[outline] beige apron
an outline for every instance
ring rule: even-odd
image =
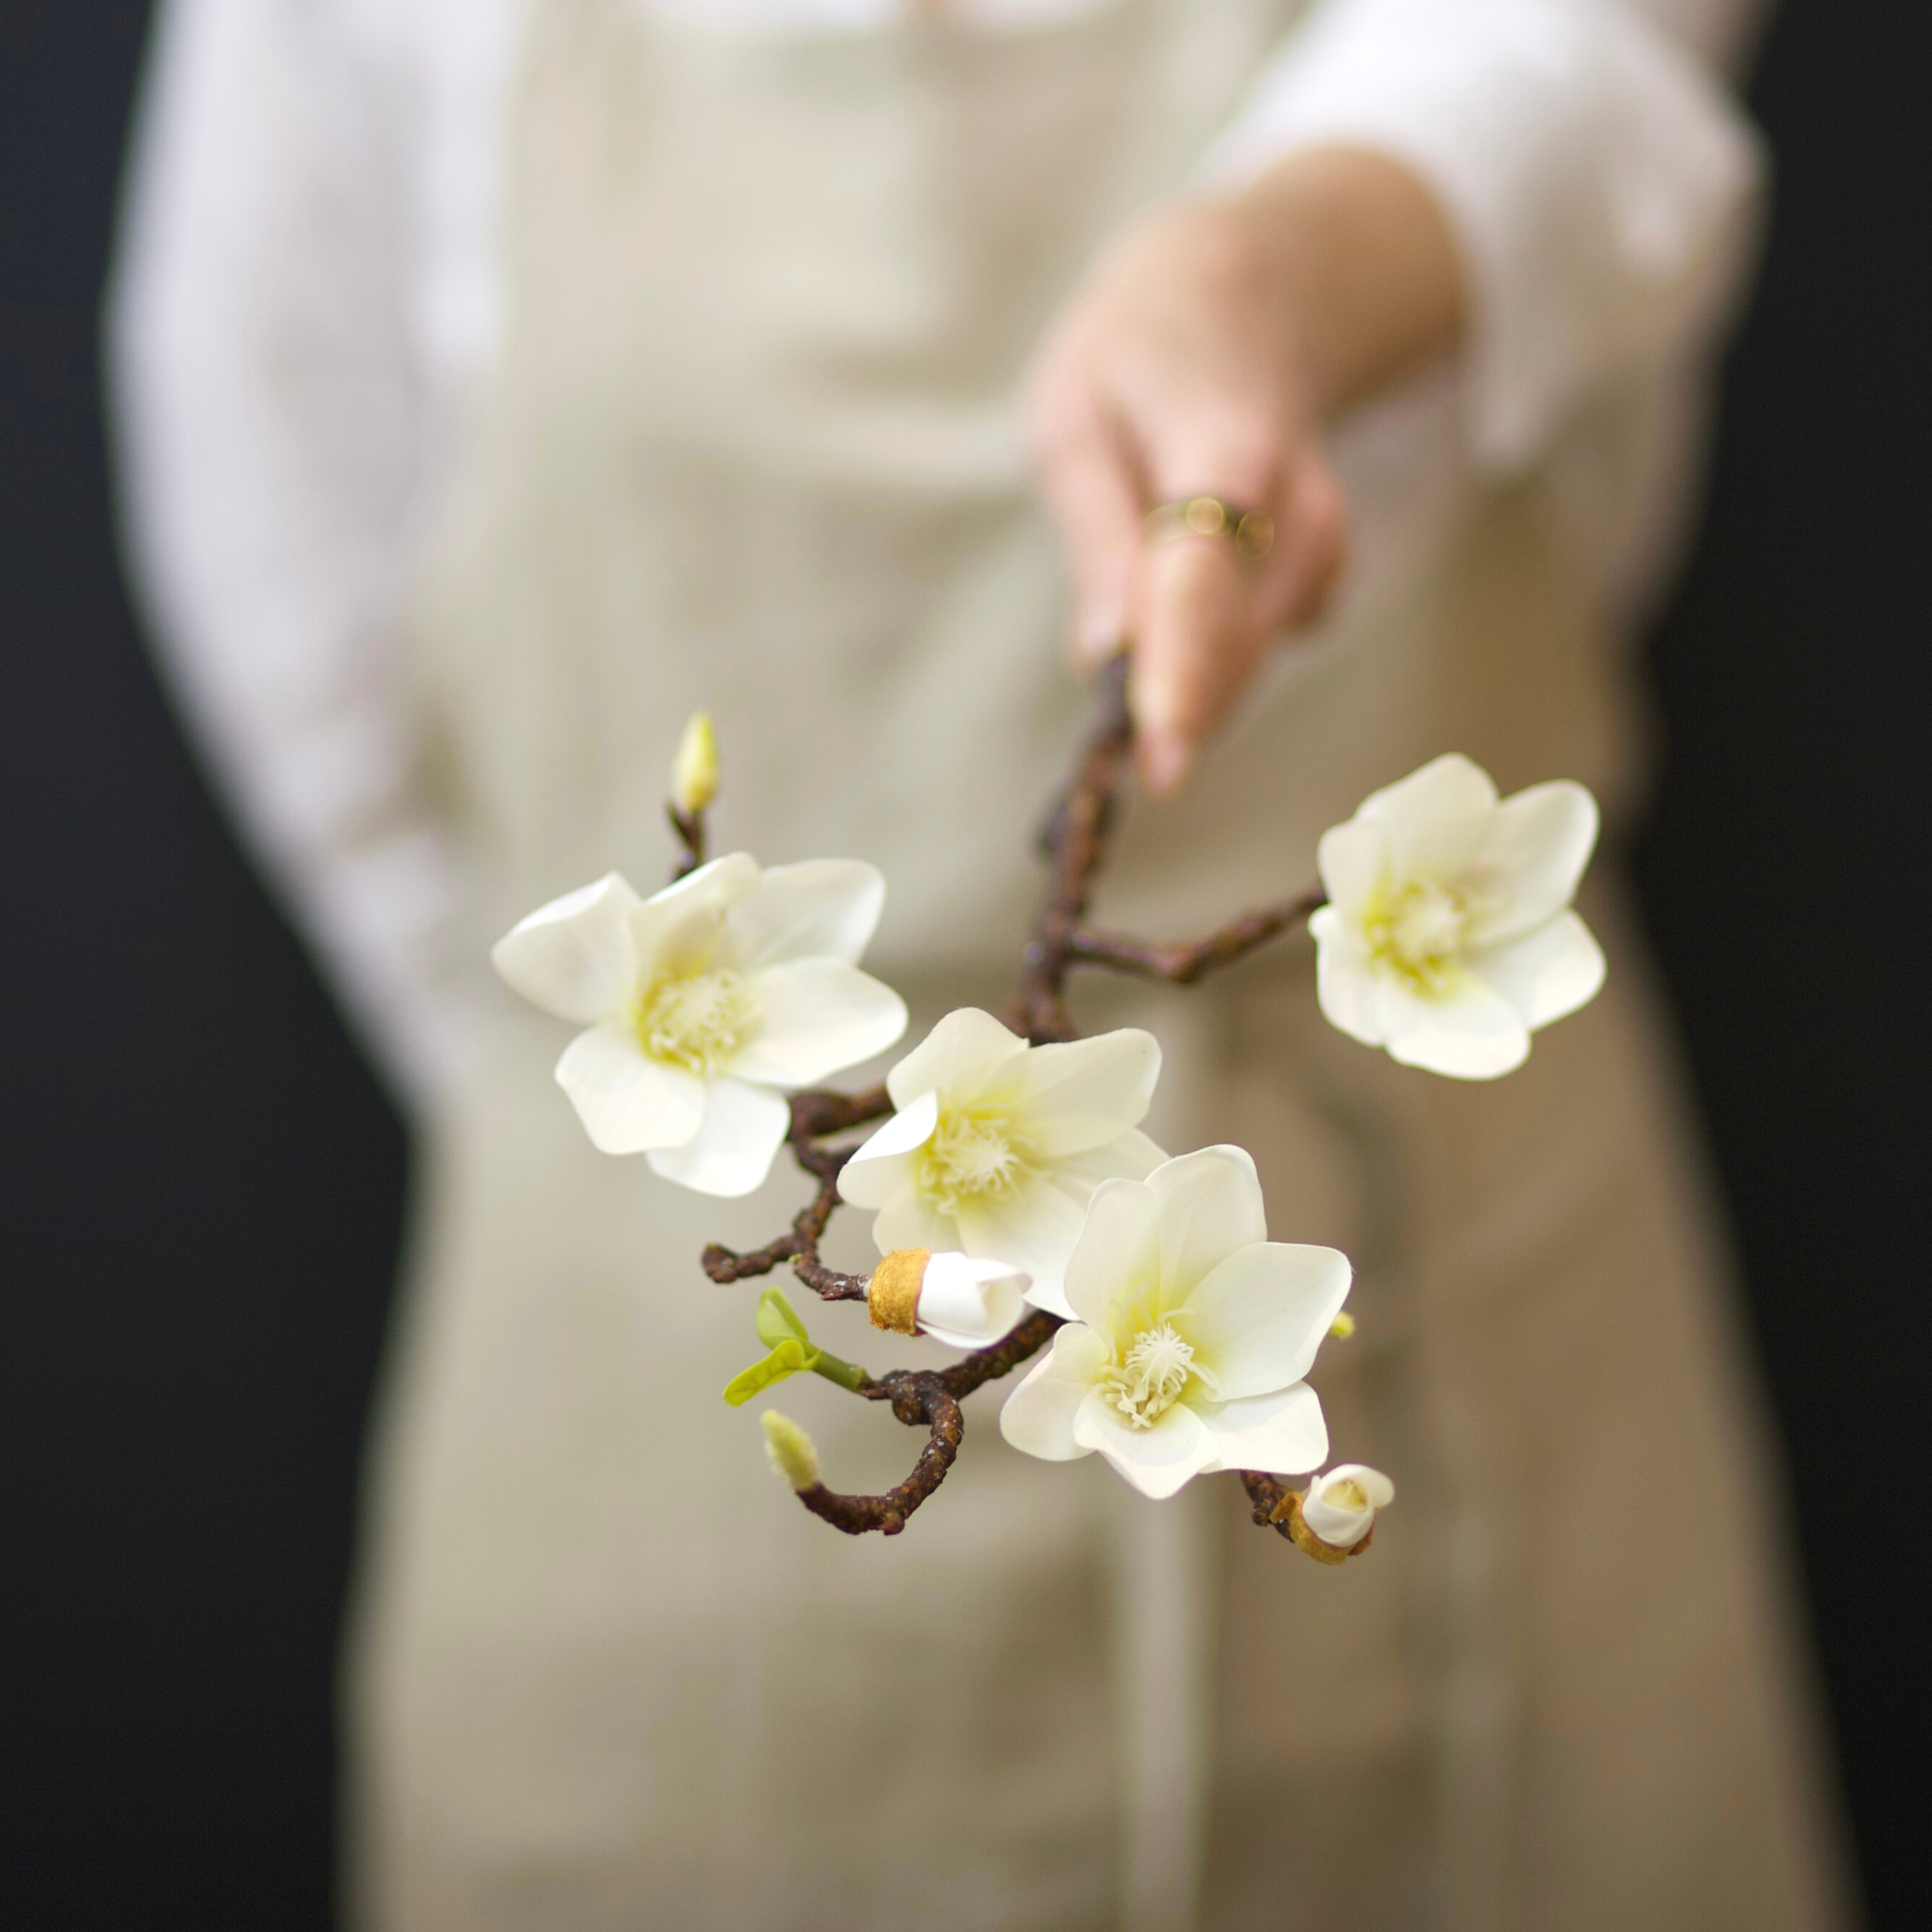
[[[708,1286],[696,1251],[775,1233],[801,1194],[787,1173],[748,1203],[705,1201],[590,1150],[549,1075],[564,1032],[501,1001],[486,1072],[436,1126],[375,1471],[352,1668],[354,1896],[381,1932],[662,1927],[1403,1927],[1805,1930],[1833,1922],[1745,1417],[1693,1173],[1645,1018],[1638,964],[1605,903],[1612,990],[1505,1082],[1474,1088],[1398,1068],[1321,1026],[1305,949],[1289,948],[1193,996],[1082,989],[1090,1025],[1147,1020],[1168,1049],[1157,1135],[1174,1149],[1235,1138],[1257,1153],[1279,1236],[1337,1241],[1358,1260],[1361,1333],[1318,1373],[1339,1453],[1390,1467],[1403,1491],[1369,1560],[1325,1572],[1249,1525],[1232,1480],[1144,1505],[1100,1465],[1029,1463],[997,1436],[998,1387],[974,1400],[959,1469],[901,1539],[843,1540],[795,1507],[765,1469],[757,1428],[716,1392],[754,1352],[749,1290]],[[615,864],[647,891],[668,864],[660,794],[678,726],[700,704],[719,716],[727,771],[719,836],[766,859],[870,857],[891,881],[875,965],[908,992],[920,1027],[952,1004],[1003,999],[1037,882],[1025,838],[1082,712],[1059,664],[1062,582],[1020,462],[1013,389],[1031,345],[1093,250],[1122,218],[1178,187],[1295,6],[1123,0],[1045,29],[996,35],[925,22],[823,38],[670,29],[610,0],[553,0],[537,8],[513,122],[506,354],[477,423],[421,609],[424,723],[449,810],[480,855],[497,925]],[[1529,490],[1475,507],[1429,573],[1274,685],[1176,811],[1134,816],[1108,913],[1177,934],[1303,881],[1317,834],[1375,787],[1453,745],[1513,784],[1564,772],[1614,785],[1623,764],[1614,679]],[[918,1445],[880,1414],[810,1380],[782,1390],[843,1489],[896,1481]],[[813,1332],[874,1369],[938,1352],[812,1306]]]

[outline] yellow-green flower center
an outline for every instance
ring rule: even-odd
[[[943,1214],[956,1214],[964,1208],[985,1206],[1008,1195],[1027,1173],[1030,1147],[1003,1112],[988,1107],[942,1110],[935,1130],[919,1153],[918,1178],[921,1190]]]
[[[649,1057],[695,1073],[713,1074],[733,1059],[755,1034],[761,1015],[753,991],[738,974],[719,971],[658,978],[645,988],[637,1007],[636,1025],[639,1042]]]
[[[1415,991],[1426,996],[1440,993],[1458,971],[1471,911],[1467,896],[1456,888],[1434,880],[1419,879],[1406,882],[1384,899],[1364,923],[1371,954],[1378,964],[1404,978]]]
[[[1149,1429],[1180,1398],[1192,1377],[1194,1350],[1168,1321],[1138,1333],[1122,1361],[1105,1371],[1102,1385],[1106,1402],[1117,1408],[1134,1429]]]

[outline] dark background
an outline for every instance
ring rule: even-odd
[[[0,0],[0,1923],[18,1928],[325,1927],[331,1904],[330,1674],[349,1550],[356,1460],[400,1222],[405,1141],[289,936],[239,858],[152,682],[115,569],[99,414],[95,317],[145,6]],[[1926,1004],[1918,968],[1927,874],[1925,646],[1932,593],[1932,11],[1911,0],[1793,0],[1771,29],[1752,98],[1779,156],[1776,223],[1760,296],[1729,365],[1711,500],[1699,546],[1653,649],[1672,758],[1638,869],[1743,1243],[1756,1325],[1802,1506],[1824,1505],[1862,1532],[1806,1546],[1807,1580],[1874,1926],[1930,1923],[1926,1687],[1932,1594],[1916,1559],[1931,1465],[1932,1285],[1924,1268]]]

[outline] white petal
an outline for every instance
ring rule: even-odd
[[[958,1211],[959,1247],[974,1256],[1000,1261],[1029,1273],[1034,1280],[1028,1295],[1037,1305],[1063,1312],[1065,1272],[1085,1222],[1084,1205],[1077,1205],[1042,1177],[1032,1174],[993,1207]]]
[[[1453,1077],[1475,1079],[1494,1078],[1520,1065],[1529,1052],[1529,1033],[1513,1004],[1467,974],[1442,999],[1422,1000],[1392,975],[1378,980],[1378,992],[1390,1056],[1400,1062]]]
[[[1001,1263],[976,1259],[963,1254],[933,1252],[925,1269],[918,1301],[917,1319],[922,1331],[948,1345],[970,1350],[987,1346],[1006,1336],[1026,1313],[1025,1292],[1030,1277]]]
[[[739,853],[724,856],[697,868],[658,893],[632,911],[629,921],[630,932],[644,973],[648,976],[668,938],[682,926],[689,930],[696,917],[708,914],[721,918],[730,906],[755,889],[760,870],[751,855]],[[735,959],[724,963],[741,964]]]
[[[1073,1316],[1103,1335],[1112,1333],[1115,1308],[1145,1293],[1157,1277],[1159,1257],[1159,1205],[1151,1187],[1128,1179],[1104,1181],[1091,1197],[1081,1234],[1065,1269],[1065,1283],[1060,1306],[1041,1301],[1037,1278],[1028,1297],[1037,1304]]]
[[[906,1157],[931,1138],[937,1124],[938,1109],[937,1096],[928,1092],[883,1123],[847,1160],[839,1177],[841,1198],[859,1207],[883,1208],[912,1185],[912,1172]]]
[[[757,1035],[728,1067],[733,1076],[770,1087],[807,1086],[884,1051],[903,1034],[908,1014],[899,995],[852,965],[834,958],[809,958],[775,966],[755,974],[752,986],[762,1015]]]
[[[914,1051],[893,1068],[886,1085],[896,1106],[904,1107],[920,1094],[936,1091],[951,1104],[963,1104],[978,1095],[1001,1065],[1027,1052],[1027,1044],[989,1014],[976,1009],[960,1009],[944,1017]]]
[[[1223,1144],[1168,1161],[1150,1176],[1148,1183],[1158,1202],[1161,1291],[1165,1306],[1182,1301],[1198,1283],[1234,1251],[1267,1239],[1262,1189],[1251,1157],[1240,1148]]]
[[[1509,1002],[1527,1027],[1538,1029],[1577,1009],[1595,996],[1604,983],[1606,968],[1602,951],[1578,914],[1566,910],[1536,930],[1469,957],[1469,971]]]
[[[1219,1469],[1252,1469],[1278,1475],[1299,1474],[1318,1467],[1327,1455],[1328,1435],[1319,1399],[1307,1383],[1296,1383],[1286,1389],[1223,1405],[1206,1417],[1206,1428],[1213,1446],[1215,1461],[1208,1466]]]
[[[1375,969],[1366,951],[1344,915],[1333,906],[1319,909],[1310,921],[1310,930],[1318,945],[1318,1001],[1324,1017],[1339,1030],[1372,1047],[1384,1044]]]
[[[789,1109],[780,1094],[723,1076],[709,1082],[702,1123],[695,1139],[683,1147],[651,1151],[648,1162],[657,1174],[700,1193],[726,1198],[750,1194],[763,1182],[789,1125]]]
[[[1349,1292],[1352,1271],[1345,1255],[1327,1247],[1263,1242],[1236,1250],[1201,1281],[1176,1318],[1223,1399],[1234,1400],[1269,1393],[1303,1379]]]
[[[875,867],[861,861],[820,860],[766,869],[754,889],[731,907],[726,920],[743,944],[746,966],[754,969],[808,957],[828,957],[855,965],[874,933],[883,905],[886,882]]]
[[[638,979],[639,961],[626,922],[640,901],[622,876],[612,871],[601,880],[549,903],[523,920],[492,949],[493,963],[508,984],[530,1004],[564,1018],[590,1025],[624,1011]]]
[[[1472,868],[1492,876],[1508,908],[1483,923],[1480,939],[1484,946],[1529,931],[1570,904],[1596,842],[1600,821],[1596,802],[1585,786],[1565,781],[1535,785],[1514,795],[1497,809]]]
[[[1139,1029],[1123,1029],[1092,1037],[1035,1048],[1006,1065],[990,1088],[1009,1094],[1037,1152],[1049,1160],[1082,1152],[1114,1139],[1146,1118],[1161,1065],[1160,1047],[1152,1035]]]
[[[1074,1418],[1073,1438],[1080,1447],[1098,1451],[1126,1481],[1149,1497],[1162,1500],[1176,1493],[1194,1475],[1216,1465],[1216,1439],[1210,1429],[1187,1403],[1176,1403],[1149,1429],[1133,1429],[1117,1409],[1094,1394],[1081,1407]]]
[[[1036,1365],[1004,1404],[1000,1418],[1001,1433],[1011,1445],[1025,1453],[1047,1460],[1069,1461],[1093,1452],[1074,1438],[1075,1422],[1110,1354],[1104,1343],[1081,1324],[1069,1324],[1057,1331],[1049,1354]]]
[[[1375,820],[1358,817],[1325,832],[1318,844],[1318,868],[1332,905],[1346,910],[1373,900],[1379,895],[1387,875],[1389,860],[1387,836],[1384,827]]]
[[[1302,1498],[1302,1520],[1319,1539],[1336,1548],[1352,1548],[1373,1527],[1377,1512],[1394,1502],[1395,1487],[1386,1475],[1365,1464],[1341,1464],[1313,1480]],[[1358,1504],[1347,1492],[1352,1489],[1360,1492],[1362,1500]]]
[[[1370,796],[1356,815],[1381,824],[1387,832],[1391,870],[1398,876],[1441,876],[1462,868],[1487,838],[1497,799],[1496,788],[1487,773],[1464,756],[1453,753],[1435,759],[1402,781]]]
[[[1118,1178],[1142,1181],[1170,1156],[1143,1132],[1132,1128],[1095,1148],[1055,1160],[1051,1171],[1054,1182],[1077,1201],[1085,1202],[1101,1180]]]
[[[594,1145],[607,1153],[630,1153],[685,1145],[698,1133],[705,1109],[704,1085],[695,1074],[650,1060],[643,1052],[628,1020],[608,1021],[577,1037],[556,1065],[555,1078],[570,1098]]]
[[[873,1222],[873,1238],[882,1254],[904,1248],[924,1248],[935,1253],[958,1248],[962,1237],[954,1221],[935,1211],[928,1202],[908,1184],[905,1191],[882,1205]]]

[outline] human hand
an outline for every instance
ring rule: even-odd
[[[1063,538],[1075,596],[1075,662],[1088,670],[1132,640],[1131,691],[1141,780],[1157,796],[1176,791],[1204,742],[1227,717],[1279,634],[1319,618],[1345,565],[1349,508],[1323,444],[1322,420],[1452,344],[1461,325],[1461,278],[1446,227],[1423,185],[1398,164],[1365,151],[1312,149],[1282,162],[1238,196],[1175,205],[1129,231],[1103,260],[1047,335],[1028,388],[1028,435],[1040,487]],[[1229,534],[1148,533],[1149,510],[1205,495],[1274,526],[1265,554],[1247,555]]]

